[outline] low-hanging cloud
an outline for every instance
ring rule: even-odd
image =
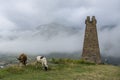
[[[101,52],[103,54],[110,56],[119,56],[120,58],[119,49],[119,43],[120,39],[119,35],[120,25],[120,14],[119,16],[120,10],[120,1],[118,0],[89,0],[91,1],[85,0],[35,0],[0,0],[0,52],[15,53],[23,52],[32,53],[46,53],[55,51],[62,52],[69,52],[82,51],[83,41],[84,31],[85,27],[85,23],[84,23],[86,16],[90,15],[91,16],[96,16],[97,22],[99,41]],[[34,30],[37,26],[45,24],[53,23],[53,22],[62,24],[63,25],[70,27],[80,28],[80,32],[75,34],[76,35],[68,36],[60,36],[62,33],[57,37],[53,37],[53,38],[48,40],[44,40],[41,36],[34,37],[30,36],[36,32]]]
[[[81,44],[80,43],[82,38],[79,37],[80,33],[79,35],[79,31],[77,34],[68,36],[64,34],[61,33],[56,36],[51,36],[47,37],[47,36],[38,35],[30,36],[34,33],[28,32],[28,35],[27,32],[24,32],[27,34],[25,35],[21,33],[22,34],[19,38],[18,36],[19,36],[18,34],[16,39],[16,37],[12,39],[8,38],[9,39],[4,39],[7,41],[3,41],[1,40],[0,50],[1,52],[12,53],[21,53],[23,52],[33,54],[41,54],[45,53],[45,54],[47,53],[58,52],[65,53],[63,52],[67,53],[71,53],[80,51],[80,47],[83,47],[79,45]],[[50,38],[51,37],[53,38]]]

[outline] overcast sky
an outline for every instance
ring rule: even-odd
[[[97,22],[99,41],[101,52],[102,54],[106,53],[106,55],[116,55],[120,57],[120,35],[119,37],[120,31],[120,0],[0,0],[0,52],[3,53],[16,53],[16,54],[21,52],[30,53],[37,53],[42,52],[40,53],[50,52],[54,51],[53,47],[54,49],[55,47],[55,51],[63,51],[62,50],[67,52],[81,51],[82,49],[84,32],[85,24],[85,20],[86,16],[96,16]],[[53,40],[45,41],[41,40],[40,38],[30,39],[25,40],[24,38],[17,39],[13,40],[7,38],[11,38],[11,36],[25,36],[23,37],[29,36],[26,34],[30,34],[29,30],[33,29],[38,26],[41,25],[45,24],[54,23],[52,22],[63,24],[63,25],[77,27],[81,28],[81,33],[80,37],[77,35],[67,38],[57,38]],[[60,43],[60,44],[57,43],[61,42]],[[64,43],[68,42],[67,43],[67,44]]]

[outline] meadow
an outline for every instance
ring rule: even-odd
[[[64,59],[53,59],[55,58],[48,60],[49,67],[48,71],[44,71],[41,66],[41,64],[35,64],[35,62],[32,62],[30,63],[26,66],[20,67],[16,64],[17,65],[13,65],[2,69],[0,69],[0,80],[120,80],[120,66],[116,66],[104,64],[97,64],[83,61],[83,60]]]

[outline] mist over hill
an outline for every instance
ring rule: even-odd
[[[49,57],[50,58],[54,57],[58,58],[62,57],[63,58],[74,58],[78,59],[81,57],[83,44],[84,36],[84,29],[80,27],[71,26],[67,26],[62,24],[53,22],[54,23],[45,24],[30,28],[31,29],[17,30],[13,30],[9,31],[9,34],[3,35],[1,31],[0,34],[0,54],[2,54],[9,55],[14,54],[18,56],[19,54],[24,53],[28,54],[29,55],[45,55]],[[113,36],[116,38],[108,37],[109,35],[105,33],[111,33],[109,34],[113,35],[111,30],[114,29],[116,30],[116,25],[107,25],[100,28],[98,28],[98,34],[99,40],[100,50],[102,57],[103,63],[107,58],[107,63],[114,64],[120,64],[119,61],[120,59],[118,47],[119,45],[117,44],[118,40],[116,41],[117,36]],[[5,58],[3,57],[2,57],[1,60]],[[4,55],[0,55],[2,56]],[[115,50],[117,51],[114,51]]]
[[[37,35],[42,36],[44,37],[42,38],[48,38],[48,39],[52,37],[61,36],[61,37],[64,36],[62,37],[77,35],[75,34],[80,34],[80,28],[76,27],[72,27],[71,25],[71,27],[62,25],[63,24],[54,23],[49,24],[41,25],[37,27],[34,29],[35,33],[34,36],[39,36]]]
[[[83,42],[84,38],[84,31],[81,27],[69,26],[64,25],[59,23],[54,23],[56,22],[52,23],[41,25],[25,30],[13,30],[8,32],[10,33],[3,36],[1,33],[0,42],[0,54],[10,55],[12,54],[16,54],[18,55],[22,53],[25,53],[29,55],[46,55],[50,57],[50,58],[53,57],[59,58],[61,57],[72,58],[76,58],[78,59],[82,53]],[[115,25],[109,25],[105,26],[104,28],[104,26],[100,28],[99,32],[98,30],[99,35],[98,33],[100,48],[100,50],[102,57],[103,62],[107,57],[108,63],[112,63],[119,64],[119,59],[120,61],[119,54],[119,53],[115,51],[113,52],[114,47],[115,48],[117,49],[113,43],[116,43],[113,38],[110,38],[112,39],[108,41],[109,38],[104,36],[108,36],[107,35],[107,34],[105,35],[106,31],[110,30],[114,28],[116,28]],[[101,38],[106,37],[103,39]],[[112,41],[113,39],[113,42],[109,42]],[[114,55],[112,54],[114,53]]]
[[[81,45],[80,44],[83,39],[84,38],[80,38],[83,37],[82,32],[82,30],[78,27],[70,26],[66,26],[61,24],[55,23],[49,23],[51,24],[46,24],[38,26],[35,27],[28,30],[21,30],[19,31],[15,30],[9,31],[9,34],[5,35],[0,38],[1,42],[0,43],[1,44],[0,47],[0,52],[3,53],[23,53],[21,52],[32,54],[39,54],[37,53],[43,54],[43,53],[45,54],[53,52],[65,52],[70,53],[78,51],[80,51],[80,48],[83,46]]]

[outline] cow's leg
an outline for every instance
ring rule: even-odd
[[[23,61],[23,65],[26,66],[26,61]]]
[[[19,67],[22,67],[23,65],[23,63],[21,61],[19,64]]]
[[[38,67],[39,62],[37,61],[35,63],[37,69]]]
[[[41,65],[42,63],[42,69],[44,69],[44,62],[42,60]]]
[[[48,69],[45,65],[44,68],[46,72]]]
[[[44,62],[43,66],[45,71],[49,70],[48,69],[47,63],[46,65]]]

